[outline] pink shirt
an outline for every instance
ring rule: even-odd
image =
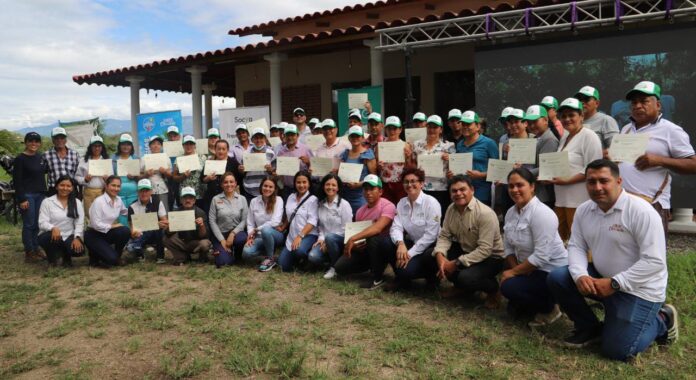
[[[360,207],[356,213],[356,221],[363,221],[370,220],[374,222],[378,220],[381,216],[385,216],[391,220],[393,220],[396,214],[396,208],[394,204],[385,198],[380,198],[377,204],[370,209],[367,204]],[[391,221],[380,234],[388,237],[391,226]]]

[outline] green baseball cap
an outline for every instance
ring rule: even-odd
[[[390,126],[394,127],[401,128],[402,126],[400,119],[396,116],[390,116],[386,118],[385,127],[390,127]]]
[[[503,122],[509,117],[511,113],[514,109],[513,107],[505,107],[502,111],[500,116],[499,119],[502,123]]]
[[[472,123],[480,123],[480,119],[477,113],[473,111],[469,110],[468,110],[463,113],[462,114],[461,118],[461,122],[469,124]]]
[[[595,88],[591,86],[588,85],[583,87],[575,94],[575,98],[581,95],[583,95],[587,97],[593,97],[597,100],[599,100],[600,99],[598,90]]]
[[[514,117],[523,120],[525,115],[524,116],[524,111],[520,109],[512,109],[508,118],[510,117]]]
[[[361,126],[353,125],[355,126],[350,127],[347,134],[349,136],[353,135],[364,136],[364,132],[362,127]]]
[[[119,139],[119,143],[123,143],[127,142],[132,144],[133,143],[133,139],[131,135],[129,134],[125,134],[125,133],[121,135]]]
[[[150,180],[148,179],[141,179],[137,184],[137,189],[138,191],[143,190],[152,190],[152,185]]]
[[[383,122],[382,121],[382,119],[381,114],[380,114],[376,112],[371,112],[373,113],[370,113],[367,119],[369,123],[369,121],[373,121],[379,123]]]
[[[220,133],[218,129],[216,128],[209,128],[207,132],[207,136],[208,138],[213,137],[220,137]]]
[[[98,143],[102,143],[103,145],[103,139],[101,136],[95,135],[90,138],[90,144]],[[160,138],[161,140],[161,137],[157,136],[153,138]],[[151,140],[149,141],[152,141],[152,137]]]
[[[568,108],[576,110],[580,112],[584,111],[583,110],[583,106],[581,102],[576,98],[568,98],[564,100],[563,100],[560,105],[558,109],[560,113],[564,108]]]
[[[160,141],[160,143],[163,143],[164,141],[163,137],[158,135],[155,135],[149,138],[148,145],[155,141]]]
[[[288,124],[284,129],[284,133],[285,135],[290,134],[298,134],[297,126],[294,124]]]
[[[196,197],[196,193],[194,189],[194,188],[188,186],[183,188],[182,188],[180,192],[180,197],[182,198],[188,196]]]
[[[422,122],[426,121],[427,117],[426,116],[423,112],[418,112],[413,115],[412,120],[416,121],[420,121]]]
[[[383,187],[381,179],[376,175],[372,174],[368,174],[370,175],[365,176],[363,180],[363,186],[368,185],[373,187],[377,187],[381,188]]]
[[[651,96],[655,96],[658,99],[660,99],[661,93],[661,87],[653,82],[649,81],[641,81],[631,90],[626,94],[626,99],[630,100],[634,94],[640,93]]]
[[[332,119],[328,118],[321,122],[321,127],[324,128],[335,128],[337,127],[335,121]]]
[[[541,100],[540,104],[548,109],[550,108],[557,109],[558,109],[559,104],[556,98],[552,96],[546,96]]]
[[[461,110],[454,108],[456,109],[451,109],[448,114],[448,120],[455,119],[459,120],[460,119],[461,119],[462,114]]]
[[[196,140],[194,136],[190,135],[185,135],[182,141],[182,145],[189,143],[192,144],[196,144]]]
[[[542,117],[547,118],[548,114],[546,108],[540,105],[533,105],[527,108],[524,118],[524,120],[533,121],[537,120]]]
[[[427,118],[427,124],[433,124],[438,126],[441,127],[443,126],[442,119],[437,115],[432,115]]]
[[[311,126],[316,126],[314,125],[320,124],[320,122],[318,118],[311,118],[307,124]]]

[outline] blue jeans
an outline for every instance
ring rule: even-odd
[[[315,265],[320,265],[327,261],[333,266],[343,253],[344,243],[344,236],[336,234],[330,233],[324,236],[324,240],[326,247],[326,253],[321,251],[321,246],[319,245],[311,249],[308,256],[308,260]]]
[[[271,227],[265,227],[258,233],[251,246],[244,246],[242,253],[242,260],[250,260],[263,254],[268,258],[273,258],[274,254],[275,248],[280,246],[284,243],[285,237],[283,233]]]
[[[147,231],[143,232],[141,236],[137,238],[131,238],[127,245],[126,249],[130,252],[134,253],[139,256],[144,256],[142,251],[145,245],[150,244],[155,245],[157,259],[161,259],[164,258],[163,231],[161,230],[155,230],[153,231]]]
[[[30,206],[25,210],[21,210],[22,220],[23,218],[22,239],[25,252],[36,252],[39,248],[38,235],[39,231],[38,220],[39,212],[41,204],[45,197],[44,193],[28,193],[23,195]]]
[[[244,231],[239,231],[234,237],[232,248],[231,252],[226,250],[218,240],[214,238],[213,243],[213,252],[218,254],[214,256],[215,260],[215,265],[218,267],[234,264],[235,260],[235,253],[241,252],[247,239],[247,233]],[[231,231],[222,234],[227,238],[231,232]]]
[[[547,286],[547,280],[548,272],[536,270],[526,275],[522,275],[510,278],[500,285],[501,293],[509,300],[509,304],[513,305],[518,308],[522,308],[532,313],[549,313],[553,308],[555,302]]]
[[[319,236],[310,234],[301,239],[300,245],[295,251],[291,251],[284,247],[280,254],[279,261],[282,271],[287,272],[293,270],[295,264],[298,259],[307,258],[310,250],[311,250],[313,245]]]
[[[656,338],[665,336],[667,332],[666,325],[658,313],[662,305],[662,302],[651,302],[624,292],[618,291],[608,297],[597,300],[604,304],[605,311],[604,326],[602,332],[602,354],[609,358],[617,360],[626,360],[645,350]],[[548,287],[561,308],[575,324],[576,331],[585,331],[592,329],[599,328],[600,322],[586,302],[584,296],[580,294],[566,266],[552,271],[548,276],[547,281]],[[591,263],[588,267],[588,274],[595,278],[602,278]]]

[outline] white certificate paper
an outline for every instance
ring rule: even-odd
[[[427,128],[406,128],[405,131],[405,137],[407,142],[412,143],[419,140],[425,140],[427,135]]]
[[[544,153],[539,155],[539,171],[538,180],[550,180],[554,178],[566,178],[571,176],[571,174],[568,157],[568,152],[565,151],[558,152]]]
[[[390,163],[404,163],[405,161],[404,150],[405,142],[398,140],[400,141],[386,142],[378,142],[378,150],[379,160],[383,162]]]
[[[226,168],[227,164],[227,160],[206,160],[204,170],[204,175],[208,176],[209,175],[213,174],[217,175],[221,175],[225,173]]]
[[[156,153],[152,154],[147,154],[143,156],[142,160],[144,164],[146,170],[151,170],[149,169],[157,170],[161,167],[168,168],[171,163],[169,156],[165,153]]]
[[[183,146],[181,141],[165,141],[163,145],[164,152],[170,157],[178,157],[184,155],[184,153]]]
[[[318,177],[323,177],[331,172],[334,168],[334,159],[327,157],[310,157],[310,167],[312,171],[312,175]]]
[[[209,153],[208,144],[208,140],[207,138],[203,138],[201,139],[196,139],[196,153],[199,155],[208,155],[212,153],[210,151]]]
[[[245,172],[258,171],[265,171],[265,166],[269,163],[267,163],[265,151],[264,153],[255,153],[245,152],[243,155],[243,164]]]
[[[305,137],[305,144],[310,150],[315,151],[321,146],[325,143],[325,139],[323,135],[309,135]]]
[[[509,140],[510,149],[506,160],[514,163],[525,164],[536,164],[536,150],[537,140],[534,138],[514,138]]]
[[[196,229],[195,218],[195,214],[194,210],[185,210],[183,211],[172,211],[168,213],[169,230],[170,232],[187,231],[191,231]]]
[[[509,173],[513,170],[514,163],[510,161],[501,160],[493,159],[489,159],[488,164],[486,181],[490,182],[494,182],[498,181],[501,183],[507,184],[507,177]]]
[[[276,174],[284,176],[294,176],[300,169],[300,162],[299,158],[295,157],[276,157]]]
[[[269,137],[268,140],[271,147],[275,147],[280,145],[282,144],[282,140],[278,137]]]
[[[134,176],[139,176],[140,174],[141,165],[140,160],[132,159],[118,159],[117,162],[117,176],[125,176],[129,175]]]
[[[361,174],[363,170],[364,164],[349,163],[341,162],[339,166],[338,176],[346,183],[359,183]]]
[[[354,108],[359,109],[365,109],[365,104],[368,100],[368,94],[366,93],[349,93],[348,96],[348,107],[352,109]]]
[[[200,163],[199,156],[196,154],[190,154],[192,155],[181,156],[177,157],[176,162],[177,168],[179,173],[183,173],[187,171],[199,171],[202,169]]]
[[[112,160],[108,159],[90,159],[88,162],[88,171],[89,175],[96,177],[108,176],[113,175],[113,164]]]
[[[633,163],[639,157],[644,154],[650,137],[649,134],[618,134],[613,137],[609,151],[609,155],[613,161],[622,162],[628,162]]]
[[[455,174],[466,174],[467,171],[473,170],[473,153],[453,153],[449,155],[449,170]]]
[[[433,154],[422,154],[418,155],[418,167],[422,169],[425,173],[425,177],[443,178],[445,177],[444,168],[442,157],[442,153],[437,153]]]
[[[345,229],[344,240],[344,244],[348,242],[349,238],[353,236],[367,228],[373,224],[373,221],[367,220],[368,221],[363,221],[346,223]],[[364,241],[365,240],[361,240],[357,243]]]
[[[147,213],[139,213],[131,215],[131,219],[133,228],[141,232],[152,231],[159,229],[158,218],[157,212],[151,212]]]

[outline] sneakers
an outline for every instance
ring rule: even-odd
[[[261,264],[258,268],[259,272],[267,272],[271,270],[276,266],[276,261],[272,258],[266,258]]]
[[[533,320],[528,323],[529,328],[536,328],[550,325],[560,318],[562,314],[557,304],[553,308],[549,313],[537,313]]]
[[[382,278],[381,280],[375,281],[376,280],[371,281],[367,281],[361,284],[360,287],[361,288],[369,290],[374,290],[379,288],[383,286],[385,282]]]
[[[167,261],[163,258],[159,258],[156,260],[156,264],[165,264],[166,262]]]
[[[562,345],[569,348],[582,348],[588,346],[601,340],[602,330],[602,324],[596,327],[585,331],[574,331],[572,335],[568,337],[563,340]]]
[[[669,345],[675,343],[678,339],[679,335],[678,320],[678,313],[676,309],[673,305],[669,304],[664,304],[660,310],[658,314],[662,317],[667,327],[667,332],[666,336],[657,339],[657,343],[661,345]]]
[[[336,270],[332,267],[324,274],[323,278],[329,280],[329,279],[333,279],[336,275]]]

